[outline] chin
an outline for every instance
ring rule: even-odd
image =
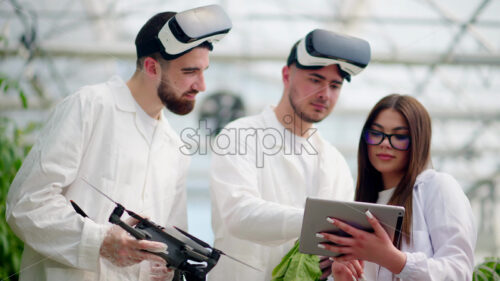
[[[302,114],[301,119],[304,121],[311,123],[317,123],[322,121],[326,116],[323,116],[319,114]]]
[[[187,103],[182,106],[173,107],[171,106],[166,106],[168,110],[175,114],[180,115],[186,115],[193,111],[194,107],[194,102],[192,103]]]
[[[381,173],[398,173],[402,171],[403,169],[402,167],[398,167],[394,165],[380,165],[380,164],[373,167],[377,168],[375,169]]]

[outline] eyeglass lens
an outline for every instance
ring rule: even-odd
[[[386,134],[382,132],[375,130],[370,129],[366,129],[364,136],[367,143],[371,145],[376,145],[381,144],[386,137],[388,138],[391,145],[394,149],[401,150],[407,150],[409,146],[410,142],[410,135],[394,134]]]

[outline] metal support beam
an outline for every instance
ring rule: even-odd
[[[289,13],[272,13],[260,14],[246,13],[244,14],[232,14],[231,18],[233,22],[278,21],[291,21],[296,22],[313,20],[323,24],[335,24],[345,22],[355,21],[367,24],[377,24],[431,26],[438,26],[451,24],[460,26],[465,23],[459,20],[454,22],[444,21],[440,19],[417,17],[399,17],[368,15],[360,15],[352,14],[348,16],[329,16],[313,14]],[[37,9],[37,14],[40,20],[47,20],[70,19],[81,22],[88,19],[91,20],[101,18],[103,15],[87,15],[77,11],[66,11],[62,14],[59,10]],[[500,28],[500,21],[493,19],[485,19],[474,24],[477,26],[491,28]],[[127,10],[114,13],[114,18],[123,18],[128,16],[132,16],[138,11]],[[0,18],[7,20],[15,17],[10,10],[0,9]]]
[[[96,0],[81,0],[82,3],[86,11],[88,18],[91,19],[91,23],[93,28],[96,32],[96,36],[98,41],[111,42],[115,41],[116,35],[116,30],[115,23],[111,17],[110,12],[105,6],[108,1]],[[99,15],[97,19],[95,15]]]
[[[471,15],[469,19],[463,24],[461,26],[458,32],[457,32],[439,61],[437,61],[430,65],[427,75],[417,86],[414,92],[418,95],[422,93],[425,89],[433,75],[436,68],[439,65],[445,64],[449,61],[453,59],[455,49],[458,44],[467,31],[468,27],[476,22],[478,17],[490,1],[491,0],[483,0]]]
[[[372,56],[371,64],[390,64],[418,66],[435,65],[438,61],[440,65],[477,65],[500,66],[500,54],[465,54],[455,55],[443,61],[441,53],[404,53],[395,55],[394,53],[377,53]],[[44,53],[54,58],[59,57],[103,60],[104,59],[135,59],[135,49],[129,44],[111,43],[113,44],[95,44],[91,45],[73,44],[41,45],[40,49],[35,52],[35,57],[42,57]],[[211,61],[220,62],[229,62],[242,61],[246,62],[271,61],[284,62],[287,58],[282,54],[257,54],[253,55],[235,54],[223,54],[213,53],[211,56]],[[0,56],[11,57],[18,56],[18,49],[12,48],[0,49]]]
[[[428,110],[433,120],[440,120],[444,121],[457,120],[476,120],[484,122],[487,126],[500,120],[500,112],[496,110],[479,110],[459,111],[452,109]],[[18,96],[5,95],[0,97],[0,111],[22,110],[22,106]],[[332,113],[334,117],[353,118],[357,118],[361,116],[367,116],[369,109],[336,108],[334,112]],[[57,100],[55,99],[40,98],[35,96],[30,96],[28,99],[30,109],[47,109],[53,106]],[[259,107],[249,111],[256,111],[260,110],[260,107]]]
[[[473,25],[467,24],[465,27],[469,34],[473,36],[480,45],[486,50],[491,53],[495,53],[496,49],[493,44],[482,35],[478,31]],[[450,22],[454,24],[461,25],[460,19],[455,15],[448,9],[444,7],[434,0],[427,0],[428,3],[433,6],[438,13],[448,22]]]

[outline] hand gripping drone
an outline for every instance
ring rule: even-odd
[[[163,227],[127,209],[122,205],[113,200],[85,179],[82,178],[88,185],[113,202],[116,206],[111,214],[108,221],[119,226],[137,239],[161,242],[167,244],[167,251],[159,253],[151,252],[151,253],[159,256],[165,260],[168,267],[175,270],[175,274],[174,281],[181,281],[185,279],[187,281],[204,281],[208,273],[217,263],[221,255],[224,255],[255,270],[262,271],[228,255],[222,251],[212,247],[207,243],[184,231],[174,226],[169,226]],[[124,212],[128,214],[139,221],[133,228],[120,219]],[[88,217],[75,202],[70,200],[76,212],[85,217]]]

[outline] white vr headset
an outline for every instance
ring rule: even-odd
[[[288,58],[287,66],[295,62],[299,68],[308,69],[315,69],[334,64],[338,65],[343,77],[350,81],[351,75],[356,75],[362,71],[369,63],[371,56],[370,44],[365,40],[335,33],[330,31],[319,29],[315,29],[306,35],[306,37],[300,40]]]
[[[174,59],[186,53],[192,49],[206,42],[210,43],[219,41],[229,32],[232,27],[232,23],[228,16],[220,6],[216,5],[209,5],[188,10],[175,14],[175,16],[168,20],[160,30],[156,38],[141,46],[137,47],[138,58],[155,52],[160,52],[165,59]]]

